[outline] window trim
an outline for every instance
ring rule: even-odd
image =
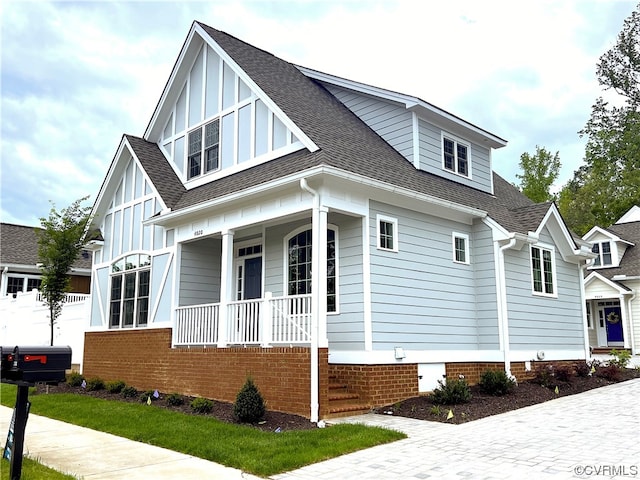
[[[107,316],[107,330],[113,330],[143,328],[148,327],[151,313],[151,294],[151,279],[152,257],[149,252],[129,252],[116,258],[110,263]],[[132,297],[134,306],[132,315],[134,320],[131,325],[124,325],[125,307],[125,284],[127,274],[135,274],[134,296]],[[147,257],[149,263],[130,268],[126,268],[127,257],[138,256],[139,263],[141,257]],[[147,295],[140,295],[140,273],[148,271]],[[147,309],[145,322],[141,324],[139,317],[139,310],[140,300],[145,298],[147,299]],[[113,293],[114,279],[120,276],[120,296],[118,301],[113,299]],[[112,317],[113,311],[112,306],[115,302],[119,302],[118,325],[112,325]],[[125,265],[121,270],[114,271],[118,264]]]
[[[531,286],[532,294],[536,296],[540,296],[552,298],[558,298],[558,286],[556,268],[555,253],[555,247],[544,244],[536,244],[530,246],[529,253],[529,268],[531,276]],[[540,258],[541,286],[542,290],[540,291],[536,290],[536,284],[533,261],[533,253],[534,249],[540,250]],[[545,266],[544,252],[549,252],[550,256],[551,274],[551,280],[552,292],[550,293],[546,291],[547,282],[545,280],[545,274],[548,273]]]
[[[1,295],[5,296],[12,295],[15,299],[18,293],[24,294],[29,292],[35,289],[36,290],[40,291],[42,279],[41,275],[33,275],[10,272],[7,272],[6,280],[3,285],[4,290]],[[8,292],[9,280],[11,278],[20,279],[22,284],[21,289],[16,292]],[[37,288],[28,289],[28,286],[30,281],[40,282]]]
[[[330,311],[327,309],[326,315],[336,315],[340,314],[340,285],[339,281],[340,277],[339,256],[339,230],[337,225],[333,224],[327,224],[327,230],[334,230],[335,271],[334,278],[335,292],[332,294],[335,298],[335,311]],[[283,292],[284,296],[288,296],[289,286],[289,253],[288,249],[289,241],[294,237],[305,231],[312,231],[312,224],[306,224],[295,229],[283,238]],[[327,286],[327,296],[331,295]]]
[[[399,252],[399,241],[398,222],[397,218],[387,216],[380,214],[376,214],[376,245],[378,250],[390,252]],[[393,240],[392,248],[389,248],[382,245],[382,237],[383,233],[381,230],[381,222],[392,224],[393,230],[391,236],[392,242]]]
[[[614,255],[615,244],[616,243],[609,239],[605,240],[594,242],[593,241],[592,252],[598,255],[591,266],[593,268],[604,268],[617,267],[617,250]],[[603,263],[605,253],[603,248],[605,244],[609,244],[609,251],[607,254],[610,258],[610,263]],[[597,248],[597,252],[593,250]],[[595,263],[597,259],[599,263]]]
[[[442,131],[441,134],[441,140],[440,144],[441,150],[441,168],[446,172],[459,176],[463,178],[472,179],[472,164],[471,145],[469,142],[449,133]],[[450,169],[446,167],[445,156],[445,149],[444,147],[445,139],[454,143],[454,168]],[[467,156],[466,158],[467,174],[460,173],[460,171],[458,156],[458,145],[465,147]]]
[[[469,235],[457,232],[452,232],[452,259],[454,263],[459,264],[466,265],[470,265],[470,248]],[[457,259],[457,249],[456,240],[460,239],[464,241],[464,253],[465,257],[463,261]]]
[[[204,176],[221,170],[220,147],[221,117],[217,117],[209,120],[186,132],[185,137],[185,151],[186,163],[184,173],[187,181],[192,181],[200,178]],[[191,144],[190,139],[191,135],[199,131],[200,137],[200,147],[197,153],[199,157],[199,174],[191,175],[191,167],[190,160],[196,153],[190,154]],[[217,123],[217,143],[213,143],[207,146],[207,128],[215,123]],[[208,162],[208,152],[216,147],[217,155],[217,159],[215,168],[206,170]]]

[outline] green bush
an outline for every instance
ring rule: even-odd
[[[86,385],[85,389],[88,391],[95,391],[102,390],[105,388],[105,384],[103,380],[99,378],[95,377],[97,378],[93,378],[86,380]]]
[[[121,395],[125,398],[132,398],[138,396],[138,392],[136,388],[132,386],[125,386],[121,391]]]
[[[516,382],[508,376],[506,372],[502,370],[497,371],[495,370],[485,370],[480,377],[479,386],[482,391],[488,394],[496,396],[501,396],[510,393],[516,385]]]
[[[242,422],[246,422],[250,423],[260,421],[264,416],[266,411],[265,402],[257,387],[251,378],[248,378],[242,388],[237,395],[236,400],[233,406],[234,415]]]
[[[182,396],[178,393],[171,393],[166,397],[166,401],[167,405],[172,406],[180,406],[184,404],[184,400]]]
[[[451,405],[455,404],[466,403],[471,400],[471,392],[468,384],[464,378],[458,379],[447,379],[444,383],[442,380],[438,380],[439,386],[431,393],[431,399],[435,404],[444,405]]]
[[[213,402],[205,398],[198,397],[193,400],[190,404],[190,406],[193,412],[201,414],[206,414],[211,412],[213,408]]]
[[[554,383],[554,369],[552,365],[542,365],[537,367],[535,372],[535,376],[532,381],[540,385],[546,387],[551,387]]]
[[[66,381],[69,385],[73,387],[77,387],[81,386],[82,382],[85,380],[83,375],[78,372],[72,371],[71,373],[67,375],[67,377]]]
[[[121,393],[122,389],[126,386],[125,382],[118,380],[114,381],[106,382],[105,386],[106,390],[110,393],[115,394]]]
[[[631,356],[630,352],[627,350],[623,350],[611,349],[610,355],[614,357],[614,358],[608,361],[609,365],[614,365],[622,369],[626,368],[630,362]]]

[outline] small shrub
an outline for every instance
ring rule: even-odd
[[[610,355],[614,357],[614,358],[608,361],[609,365],[614,365],[622,369],[627,367],[631,359],[631,353],[627,350],[623,350],[611,349]]]
[[[122,389],[126,386],[125,382],[118,380],[114,381],[106,382],[105,386],[106,390],[110,393],[115,394],[121,393]]]
[[[97,378],[93,378],[86,380],[86,385],[85,389],[88,391],[96,391],[103,390],[105,387],[104,381],[102,379],[95,377]]]
[[[121,391],[121,395],[125,398],[132,398],[138,396],[138,392],[136,388],[132,386],[125,386]]]
[[[266,410],[264,400],[257,387],[251,378],[248,378],[237,396],[233,407],[234,415],[242,422],[256,422],[264,417]]]
[[[430,414],[436,416],[440,416],[441,414],[441,410],[439,406],[437,405],[433,405],[430,409]]]
[[[154,395],[155,391],[153,390],[149,390],[142,392],[140,395],[140,401],[142,402],[146,402],[150,399],[152,402],[158,400],[159,396],[157,399]]]
[[[482,391],[490,395],[501,396],[510,393],[516,385],[516,383],[513,379],[509,377],[505,371],[486,370],[480,375],[479,386]]]
[[[585,362],[579,362],[574,365],[574,369],[575,371],[577,376],[582,377],[588,377],[591,371],[591,367]]]
[[[81,386],[82,382],[85,380],[83,375],[78,372],[74,371],[67,375],[66,383],[67,382],[70,386],[74,387],[78,387]]]
[[[563,382],[570,382],[573,374],[573,370],[570,366],[561,364],[563,365],[557,365],[554,370],[554,375],[557,380]]]
[[[554,370],[553,365],[542,365],[537,367],[535,372],[535,376],[532,381],[542,386],[546,387],[550,387],[554,382]]]
[[[193,400],[190,404],[192,411],[196,413],[203,414],[210,413],[213,408],[213,402],[205,398],[198,397]]]
[[[176,393],[171,393],[166,397],[166,401],[167,405],[172,406],[180,406],[184,404],[184,400],[182,396],[180,394]]]
[[[621,369],[615,364],[612,364],[599,368],[596,373],[599,376],[605,379],[610,381],[617,382],[621,380]]]
[[[466,403],[471,400],[471,393],[468,384],[464,378],[459,379],[447,379],[444,383],[442,380],[438,380],[439,386],[431,393],[431,399],[434,403],[442,405],[448,405]]]

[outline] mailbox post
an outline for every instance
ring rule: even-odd
[[[2,346],[0,350],[0,375],[2,383],[16,384],[17,388],[16,404],[14,410],[14,414],[3,457],[8,454],[10,458],[10,480],[20,480],[23,460],[24,439],[29,406],[28,397],[28,388],[38,383],[54,384],[65,380],[66,372],[71,366],[71,347],[25,346],[6,347]]]

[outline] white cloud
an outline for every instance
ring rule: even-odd
[[[2,5],[2,102],[1,213],[3,221],[34,224],[49,211],[48,199],[61,208],[87,193],[95,198],[123,133],[143,134],[193,20],[199,20],[294,63],[422,98],[510,141],[508,146],[494,154],[494,169],[513,182],[521,152],[534,152],[536,144],[558,152],[563,163],[562,182],[566,181],[582,159],[584,143],[576,134],[589,117],[591,106],[600,92],[595,76],[595,65],[599,55],[613,44],[624,20],[635,7],[634,2],[564,1],[478,1],[422,2],[390,1],[313,2],[84,2],[80,3],[20,2],[14,0]]]

